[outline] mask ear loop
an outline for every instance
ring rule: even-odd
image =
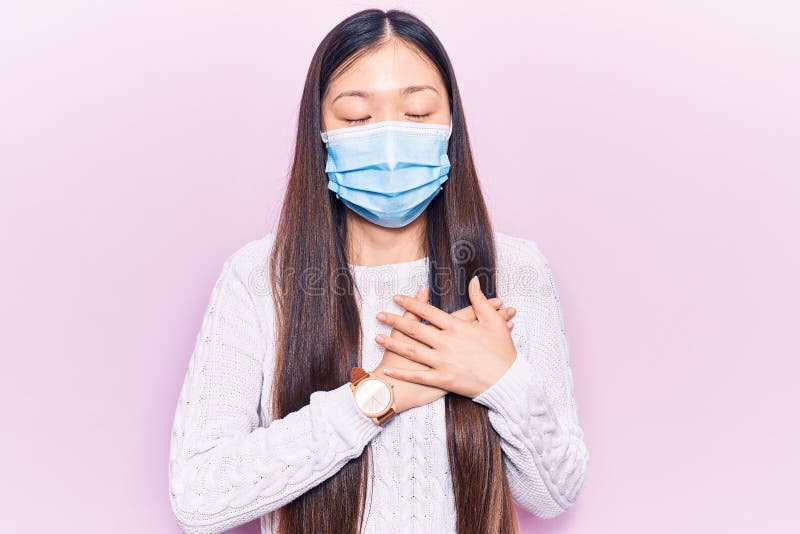
[[[453,116],[451,112],[450,116],[451,118],[449,130],[446,138],[448,141],[451,136],[453,128]]]

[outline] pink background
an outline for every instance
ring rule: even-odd
[[[800,532],[794,505],[800,496],[797,415],[800,188],[800,13],[797,2],[719,0],[491,3],[491,9],[458,1],[383,3],[210,1],[17,1],[0,7],[0,225],[2,229],[2,376],[0,403],[3,424],[0,532],[178,532],[167,504],[167,452],[174,405],[213,282],[231,251],[273,229],[288,167],[302,83],[312,52],[327,31],[343,17],[363,7],[407,7],[432,25],[451,53],[464,99],[476,160],[497,230],[536,240],[553,266],[568,328],[579,411],[591,455],[587,483],[574,509],[549,522],[522,513],[523,532],[660,533]]]

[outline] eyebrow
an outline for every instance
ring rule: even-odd
[[[355,97],[368,98],[374,95],[372,93],[367,91],[355,90],[349,90],[342,92],[333,99],[332,104],[340,98],[350,96]],[[414,85],[403,88],[399,91],[401,95],[406,95],[428,89],[432,90],[438,94],[440,93],[435,87],[426,84],[424,85]]]

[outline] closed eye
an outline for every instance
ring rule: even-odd
[[[345,119],[345,123],[356,125],[354,124],[359,124],[364,123],[372,117],[367,117],[360,119]],[[425,118],[431,115],[431,112],[426,114],[406,114],[406,116],[412,119],[416,120],[420,120]]]

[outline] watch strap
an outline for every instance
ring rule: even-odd
[[[359,367],[353,367],[350,372],[350,380],[353,385],[355,385],[365,378],[369,376],[369,374],[363,368]]]
[[[394,406],[390,406],[389,410],[384,414],[378,417],[371,417],[376,424],[382,425],[394,416],[396,413]]]

